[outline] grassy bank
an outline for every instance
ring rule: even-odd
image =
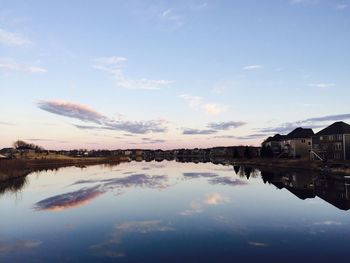
[[[24,158],[8,160],[0,160],[0,182],[2,182],[14,178],[22,177],[27,175],[32,172],[52,169],[56,169],[69,166],[84,166],[102,164],[118,164],[124,161],[123,158],[116,157],[106,158],[102,157],[76,158],[60,156],[59,158],[52,158],[52,155],[51,158]]]
[[[319,172],[324,170],[326,165],[329,172],[333,174],[339,174],[350,175],[350,162],[342,162],[332,163],[332,162],[325,164],[319,161],[311,161],[308,159],[264,159],[258,158],[256,159],[238,159],[234,161],[234,164],[258,167],[279,168],[284,168],[297,169],[308,170],[312,171]]]

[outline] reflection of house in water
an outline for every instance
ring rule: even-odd
[[[342,177],[335,180],[333,179],[322,179],[315,181],[315,191],[317,196],[329,203],[343,210],[350,210],[350,178],[346,177]]]
[[[314,198],[317,196],[336,207],[343,210],[350,210],[350,178],[339,176],[340,177],[335,176],[326,178],[317,175],[299,171],[290,173],[262,171],[261,173],[263,181],[275,185],[279,190],[284,188],[299,198],[303,200],[310,198]]]

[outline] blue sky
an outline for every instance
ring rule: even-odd
[[[349,98],[350,40],[350,1],[346,0],[194,1],[13,1],[0,0],[0,88],[1,98],[0,127],[0,147],[10,146],[15,139],[24,139],[53,149],[86,148],[153,148],[208,147],[216,145],[259,144],[267,136],[276,132],[285,133],[298,126],[311,127],[317,130],[337,120],[350,120]]]

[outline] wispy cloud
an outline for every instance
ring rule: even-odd
[[[311,83],[307,85],[310,87],[321,88],[331,88],[337,86],[333,83]]]
[[[337,10],[343,10],[347,8],[348,6],[349,5],[342,3],[344,4],[337,4],[336,7]]]
[[[218,193],[211,193],[207,195],[204,200],[204,203],[208,205],[216,205],[224,203],[229,202],[229,198],[225,197]]]
[[[262,68],[262,65],[258,64],[254,64],[256,65],[248,65],[243,67],[242,69],[245,70],[254,70]]]
[[[161,139],[145,138],[141,138],[142,142],[148,144],[152,144],[163,143],[167,141],[162,139]]]
[[[31,41],[27,38],[20,34],[16,33],[10,32],[2,28],[0,28],[0,44],[3,44],[7,46],[16,47],[20,47],[27,46],[31,44]]]
[[[114,258],[122,257],[126,254],[122,251],[122,245],[124,237],[129,234],[144,235],[150,234],[150,233],[175,231],[176,230],[172,227],[159,220],[150,220],[146,221],[132,221],[119,224],[114,227],[109,236],[107,240],[101,243],[97,244],[91,246],[90,249],[94,254],[105,257]]]
[[[166,127],[165,128],[166,121],[162,120],[136,121],[128,121],[121,119],[113,119],[106,116],[85,105],[68,102],[64,101],[57,100],[55,101],[39,101],[37,104],[39,108],[45,111],[55,114],[79,120],[85,122],[90,123],[95,125],[73,125],[78,128],[83,129],[95,129],[114,130],[125,131],[136,134],[145,134],[151,132],[159,133],[168,131]]]
[[[350,119],[350,114],[339,114],[337,115],[330,115],[319,117],[315,117],[302,120],[294,122],[290,122],[284,123],[275,127],[273,127],[263,128],[259,130],[260,132],[273,133],[288,133],[294,129],[298,127],[311,128],[321,128],[325,126],[325,123],[328,123],[332,121],[343,121],[349,119]]]
[[[260,138],[266,137],[266,134],[264,133],[258,133],[256,134],[251,134],[243,136],[227,135],[221,135],[215,136],[212,138],[225,139],[233,139],[244,140],[248,140]]]
[[[155,175],[153,176],[142,173],[143,174],[133,174],[125,177],[96,180],[88,179],[76,181],[73,185],[85,185],[82,189],[50,197],[38,202],[33,206],[33,210],[38,211],[53,211],[57,212],[73,208],[77,208],[89,204],[94,199],[108,191],[117,189],[118,190],[125,188],[137,187],[146,188],[152,188],[163,189],[169,185],[166,184],[168,177],[164,175]]]
[[[227,122],[222,122],[210,123],[206,126],[209,128],[217,130],[227,130],[240,127],[246,124],[245,122],[239,121],[229,121]]]
[[[39,101],[37,104],[39,108],[48,112],[72,118],[78,119],[82,121],[95,123],[98,124],[103,124],[107,118],[103,115],[94,110],[88,106],[59,100],[54,101]]]
[[[161,14],[161,18],[167,20],[171,21],[172,22],[176,22],[177,26],[180,26],[184,24],[183,18],[180,15],[176,14],[172,8],[171,8],[164,10]]]
[[[210,193],[205,196],[206,197],[199,199],[201,200],[194,200],[190,202],[190,208],[183,211],[179,213],[182,215],[185,216],[190,216],[201,213],[203,212],[206,206],[212,206],[221,204],[229,202],[230,200],[229,198],[222,195],[218,193]]]
[[[63,194],[54,196],[43,200],[35,204],[33,209],[37,211],[60,211],[71,208],[76,208],[85,205],[89,203],[94,199],[104,193],[98,186],[90,188],[84,188],[77,191]]]
[[[152,176],[147,174],[142,173],[140,174],[133,174],[129,176],[120,178],[105,179],[101,180],[81,180],[74,183],[75,185],[82,184],[96,184],[96,183],[100,184],[100,189],[107,190],[118,188],[140,187],[155,188],[162,188],[166,187],[166,182],[168,177],[164,175],[156,175]]]
[[[25,139],[26,141],[37,142],[49,142],[64,143],[69,143],[69,141],[58,140],[52,139],[48,139],[32,138],[28,138],[30,139]]]
[[[248,244],[252,246],[259,247],[266,247],[269,245],[266,243],[259,242],[253,241],[249,241]]]
[[[134,79],[128,78],[125,74],[123,69],[121,63],[128,60],[124,57],[111,56],[113,57],[103,57],[95,59],[93,67],[97,69],[105,72],[112,76],[115,80],[117,86],[122,88],[136,90],[158,90],[163,88],[168,87],[173,83],[173,81],[167,80],[153,80],[145,78],[138,79]]]
[[[191,108],[198,110],[200,110],[208,114],[213,115],[217,115],[224,112],[228,110],[229,106],[217,103],[208,102],[204,101],[204,99],[198,96],[194,96],[186,94],[183,94],[179,96],[179,97],[185,100]]]
[[[209,180],[210,183],[216,185],[223,185],[234,186],[245,185],[248,184],[244,181],[237,179],[236,179],[229,177],[216,177]]]
[[[18,253],[19,251],[28,250],[34,249],[38,247],[42,244],[42,241],[36,240],[18,240],[17,242],[11,243],[0,242],[0,256],[1,254],[14,253]]]
[[[289,0],[291,4],[315,4],[319,3],[319,0]]]
[[[27,73],[44,73],[48,72],[48,70],[42,67],[37,66],[23,63],[19,63],[14,61],[11,59],[1,59],[0,57],[0,71],[8,72]]]
[[[203,208],[201,202],[199,201],[191,201],[190,206],[190,208],[185,210],[181,212],[180,211],[180,215],[187,216],[191,216],[195,214],[201,213],[203,212]]]
[[[183,173],[183,176],[186,178],[210,178],[219,176],[218,174],[209,172],[186,172],[188,173]]]
[[[325,220],[325,221],[316,222],[313,224],[318,225],[333,226],[339,226],[344,224],[338,221],[329,220]]]
[[[240,127],[246,124],[245,122],[237,121],[230,121],[226,122],[214,122],[207,124],[207,129],[200,129],[184,128],[183,133],[185,135],[208,135],[218,133],[219,131],[223,131]]]
[[[13,126],[16,124],[9,122],[4,122],[0,121],[0,125]]]
[[[206,135],[213,134],[218,132],[217,130],[209,129],[199,130],[201,129],[187,129],[187,128],[183,130],[183,134],[186,135]]]

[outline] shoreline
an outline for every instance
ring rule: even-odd
[[[0,183],[9,180],[26,176],[33,172],[75,166],[87,166],[103,164],[108,165],[118,164],[130,161],[130,158],[126,157],[92,157],[86,158],[83,157],[79,158],[53,159],[22,159],[0,160]],[[263,159],[259,158],[247,159],[234,159],[222,157],[220,159],[225,159],[229,161],[225,164],[264,168],[288,169],[309,171],[318,172],[326,172],[331,175],[350,176],[350,163],[340,163],[342,164],[332,168],[332,163],[329,163],[330,167],[325,167],[323,163],[317,161],[313,161],[302,159]]]
[[[327,171],[331,175],[350,175],[350,163],[336,163],[338,164],[332,163],[324,164],[319,161],[314,161],[299,159],[248,159],[240,160],[238,159],[233,162],[234,165],[245,165],[257,167],[274,168],[282,169],[305,170],[316,172],[323,172]]]
[[[0,160],[0,183],[9,180],[17,178],[26,176],[30,173],[40,171],[57,169],[65,167],[78,166],[85,166],[109,164],[118,164],[125,161],[127,161],[122,158],[113,158],[97,157],[95,158],[78,158],[56,159],[20,159],[4,160]]]

